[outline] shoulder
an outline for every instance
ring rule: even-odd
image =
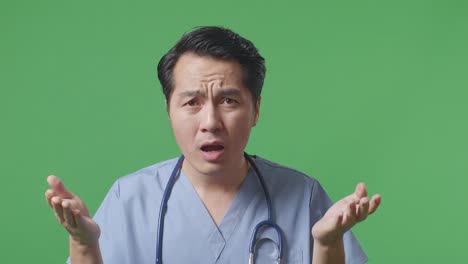
[[[122,183],[130,183],[133,181],[138,180],[142,178],[152,178],[156,177],[162,173],[169,171],[171,172],[173,169],[177,161],[177,158],[172,158],[174,159],[171,159],[159,162],[143,168],[119,178],[118,181]]]
[[[305,173],[287,166],[274,162],[257,155],[255,160],[258,167],[266,181],[275,186],[277,185],[284,189],[289,187],[296,190],[300,188],[310,191],[318,181],[314,178],[310,176]]]
[[[124,176],[116,180],[112,188],[116,192],[118,196],[124,196],[124,197],[137,194],[144,194],[148,192],[153,192],[155,187],[161,186],[165,186],[169,178],[171,173],[175,166],[177,162],[178,158],[174,158],[168,160],[162,161],[143,168],[131,173]]]

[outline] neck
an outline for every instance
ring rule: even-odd
[[[243,157],[239,162],[232,164],[228,167],[219,172],[207,174],[198,171],[194,168],[186,161],[183,162],[182,169],[187,177],[190,181],[198,193],[211,192],[224,192],[229,193],[231,192],[236,193],[240,187],[247,174],[248,170],[250,166],[249,162]]]

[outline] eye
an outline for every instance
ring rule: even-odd
[[[195,99],[192,99],[190,100],[183,105],[185,106],[193,106],[197,105],[197,103]]]
[[[222,101],[222,103],[231,104],[237,103],[237,101],[231,98],[224,98]]]

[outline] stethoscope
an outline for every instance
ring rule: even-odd
[[[257,241],[257,236],[260,229],[267,227],[273,228],[277,232],[278,241],[277,250],[278,248],[277,264],[280,264],[283,256],[282,245],[282,232],[279,226],[273,221],[271,199],[263,178],[256,164],[248,154],[244,152],[244,156],[253,168],[262,187],[264,194],[268,210],[268,216],[267,220],[258,223],[255,227],[251,238],[249,250],[249,264],[255,264],[255,252]],[[179,174],[184,157],[182,154],[176,163],[163,194],[159,213],[157,234],[156,255],[156,264],[162,264],[162,245],[164,225],[164,220],[167,209],[167,203],[171,192],[177,177]]]

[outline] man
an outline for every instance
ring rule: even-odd
[[[186,34],[161,60],[158,66],[158,74],[166,99],[166,105],[174,135],[184,157],[179,171],[175,159],[155,164],[120,179],[115,182],[95,216],[92,220],[84,203],[75,195],[68,191],[57,177],[49,176],[47,180],[52,189],[46,190],[46,197],[58,220],[69,233],[71,263],[156,263],[156,247],[161,248],[162,262],[167,263],[246,263],[250,257],[257,263],[273,263],[283,251],[281,262],[286,263],[364,263],[367,259],[349,229],[375,211],[380,203],[380,195],[375,195],[369,201],[364,184],[358,184],[354,193],[333,204],[317,181],[301,173],[256,156],[247,156],[244,152],[252,127],[256,125],[259,115],[262,89],[265,72],[264,60],[250,41],[227,29],[216,27],[203,27]],[[172,173],[176,177],[167,202],[167,211],[160,212],[162,200]],[[257,236],[251,236],[257,224],[269,218],[276,223],[258,230]],[[274,224],[280,228],[280,236],[275,232]],[[162,241],[156,241],[161,233]],[[251,247],[256,254],[250,255]],[[253,239],[253,247],[248,244]],[[162,220],[165,224],[159,228]],[[281,239],[282,251],[279,246]]]

